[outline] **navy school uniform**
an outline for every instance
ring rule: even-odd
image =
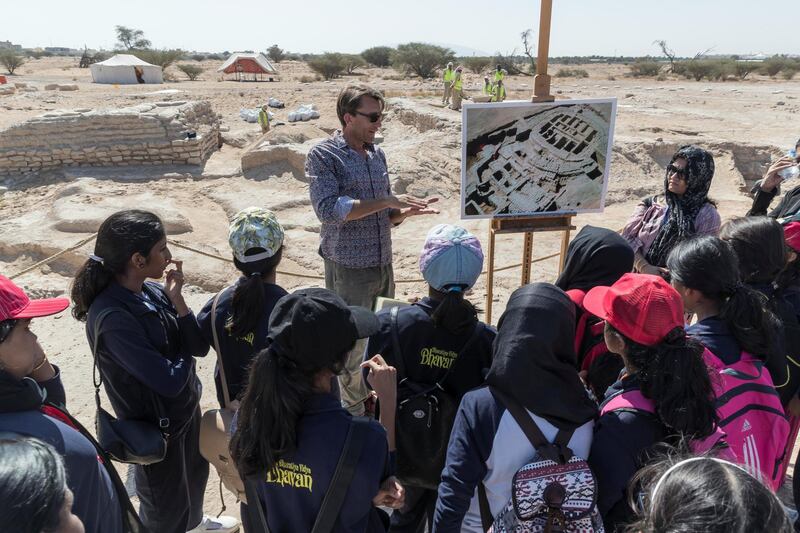
[[[134,467],[136,487],[141,504],[139,514],[146,527],[160,533],[183,533],[199,524],[202,519],[202,507],[209,466],[199,453],[199,437],[201,384],[196,374],[194,357],[206,356],[208,346],[203,339],[194,314],[178,317],[162,286],[153,282],[144,282],[142,293],[136,294],[113,281],[93,302],[88,313],[86,331],[90,346],[94,341],[95,319],[104,308],[117,307],[126,311],[109,314],[103,321],[97,357],[103,374],[105,389],[115,413],[120,419],[137,419],[157,422],[158,416],[153,394],[157,394],[170,421],[167,455],[163,461],[152,465]]]
[[[217,305],[217,314],[214,325],[216,329],[222,353],[220,357],[223,362],[230,400],[238,399],[247,385],[249,367],[254,355],[266,347],[269,317],[277,301],[288,293],[278,285],[264,282],[264,306],[255,330],[243,337],[232,337],[225,326],[230,317],[233,295],[237,286],[248,280],[242,276],[234,285],[223,290]],[[212,298],[204,305],[197,318],[203,338],[207,345],[213,347],[213,336],[211,320],[211,311],[214,298]],[[223,397],[218,364],[215,368],[215,383],[218,402],[223,405]]]
[[[93,444],[75,429],[55,418],[49,416],[37,409],[17,410],[13,405],[18,398],[7,397],[6,393],[16,396],[14,391],[4,385],[8,377],[0,371],[0,433],[9,432],[36,438],[53,446],[63,459],[67,476],[67,485],[74,494],[73,513],[81,519],[87,533],[122,533],[123,529],[120,503],[113,484],[99,458]],[[66,399],[58,368],[55,376],[47,381],[38,384],[45,393],[45,399],[49,404],[64,405]]]
[[[272,533],[291,533],[311,531],[336,468],[350,424],[351,415],[341,407],[339,399],[331,394],[313,394],[307,401],[304,412],[297,425],[297,450],[282,459],[257,487],[260,500],[265,509],[269,528]],[[393,461],[389,453],[385,430],[374,419],[369,425],[365,442],[346,496],[332,533],[385,533],[385,528],[379,510],[373,507],[372,500],[377,494],[381,483],[393,474]]]
[[[732,333],[726,322],[716,316],[712,316],[689,326],[686,329],[687,334],[697,339],[711,352],[715,355],[726,365],[732,365],[738,362],[741,357],[741,348]]]
[[[457,364],[443,384],[443,389],[454,396],[457,403],[467,391],[482,385],[485,375],[491,365],[492,345],[497,330],[480,322],[481,332],[463,354],[458,357],[459,363],[455,362],[466,341],[472,336],[472,332],[456,337],[441,327],[437,328],[430,317],[440,302],[426,296],[413,305],[399,308],[397,314],[397,325],[399,342],[406,374],[398,367],[391,330],[391,309],[385,309],[378,313],[381,326],[379,332],[371,337],[368,344],[366,359],[380,353],[389,364],[396,367],[398,383],[407,378],[415,383],[433,385],[443,378],[451,365]],[[393,513],[391,518],[392,532],[415,532],[422,522],[432,520],[437,494],[435,490],[406,486],[405,504],[401,510]]]
[[[595,425],[593,441],[588,461],[597,482],[597,505],[603,519],[606,531],[615,532],[615,527],[629,523],[634,517],[634,511],[629,507],[626,492],[631,478],[646,463],[648,454],[657,443],[663,442],[667,435],[667,429],[654,414],[630,410],[616,410],[600,416]],[[607,390],[606,400],[622,392],[639,389],[639,383],[636,376],[625,375]]]

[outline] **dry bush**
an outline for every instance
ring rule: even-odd
[[[648,60],[637,60],[629,66],[631,75],[635,77],[655,77],[659,75],[662,69],[662,64],[656,61]]]
[[[338,77],[345,71],[346,66],[343,54],[327,52],[310,60],[307,63],[311,70],[319,74],[328,80]]]
[[[180,64],[176,67],[188,77],[190,81],[194,81],[203,73],[205,69],[195,65],[187,64]]]
[[[16,53],[8,51],[0,52],[0,65],[4,66],[9,74],[13,75],[15,71],[25,63],[25,59],[20,55]]]
[[[412,73],[424,79],[434,77],[436,70],[445,66],[449,62],[454,61],[454,52],[448,48],[424,43],[413,42],[399,45],[392,58],[392,65],[399,69]]]
[[[280,48],[276,43],[267,49],[267,54],[270,59],[275,62],[278,63],[282,61],[286,58],[286,54],[284,50]]]
[[[367,63],[364,58],[360,55],[356,54],[343,54],[342,57],[345,70],[345,73],[349,75],[353,75],[356,69],[362,67],[366,67]]]
[[[303,75],[297,80],[301,83],[311,83],[316,81],[320,81],[323,79],[319,76],[313,76]]]
[[[577,69],[561,68],[556,72],[555,77],[561,78],[563,77],[586,78],[590,77],[587,71],[583,69]]]
[[[394,51],[393,48],[386,46],[376,46],[363,51],[361,55],[364,59],[368,63],[380,68],[388,67],[391,63],[391,56]]]
[[[472,56],[474,57],[470,57],[462,58],[459,62],[475,73],[479,74],[489,69],[489,68],[492,63],[492,57]]]

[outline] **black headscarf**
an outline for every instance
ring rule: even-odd
[[[487,379],[488,384],[513,398],[530,411],[546,420],[560,429],[572,430],[595,418],[597,408],[589,398],[577,374],[574,347],[575,325],[575,307],[567,295],[560,289],[553,285],[545,283],[533,283],[519,288],[512,294],[498,324],[498,332],[493,345],[493,361]]]
[[[597,286],[611,286],[625,273],[631,272],[633,265],[634,253],[627,241],[614,231],[604,228],[585,226],[569,245],[563,272],[554,284],[565,291],[572,289],[579,289],[585,291]]]
[[[665,173],[664,185],[666,200],[669,210],[669,217],[661,227],[659,232],[649,249],[646,258],[649,263],[658,266],[665,266],[668,254],[677,243],[695,234],[695,220],[699,212],[708,201],[708,195],[715,168],[713,157],[709,152],[693,145],[688,145],[680,147],[670,161],[670,165],[677,159],[681,158],[687,160],[686,169],[687,190],[683,196],[679,197],[668,190],[669,182],[669,169]]]

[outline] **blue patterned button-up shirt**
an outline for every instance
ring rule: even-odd
[[[353,200],[385,198],[391,195],[386,159],[382,149],[368,144],[366,159],[348,145],[341,132],[337,130],[332,137],[321,142],[312,148],[307,157],[305,171],[310,184],[310,199],[316,214],[321,223],[320,252],[323,257],[349,268],[365,268],[388,265],[392,263],[390,210],[386,209],[357,220],[345,221]]]

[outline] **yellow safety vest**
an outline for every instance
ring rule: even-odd
[[[483,93],[486,95],[492,95],[494,91],[494,86],[490,83],[485,83],[483,89]]]
[[[443,73],[443,81],[446,82],[452,82],[454,77],[455,73],[453,70],[449,69],[445,69]]]
[[[504,86],[495,85],[492,92],[492,97],[491,102],[499,102],[505,100],[505,90]]]
[[[269,120],[268,113],[262,109],[261,111],[260,109],[258,116],[258,121],[261,126],[269,125]]]
[[[494,78],[495,82],[500,81],[504,79],[504,73],[501,71],[495,71],[495,73]]]
[[[453,90],[461,91],[462,89],[462,84],[463,80],[460,74],[459,73],[455,73],[455,78],[453,86]]]

